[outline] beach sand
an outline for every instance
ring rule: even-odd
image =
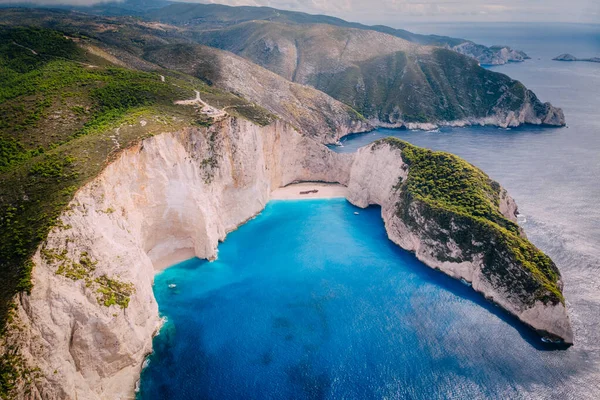
[[[347,187],[340,184],[335,184],[312,182],[305,182],[301,183],[293,184],[274,190],[271,194],[271,200],[281,200],[304,199],[327,198],[345,198],[348,191]],[[299,194],[303,191],[309,191],[311,190],[317,190],[317,193]]]

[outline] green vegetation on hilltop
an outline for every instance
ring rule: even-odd
[[[60,33],[52,30],[23,29],[1,30],[0,63],[0,199],[0,328],[6,323],[12,297],[19,291],[29,291],[31,287],[32,256],[38,246],[57,223],[57,218],[79,187],[98,173],[115,150],[115,144],[106,131],[125,122],[132,124],[142,117],[149,121],[145,129],[138,125],[123,129],[117,141],[122,148],[165,125],[157,122],[155,107],[160,105],[181,120],[189,117],[172,107],[172,100],[191,97],[194,92],[187,87],[162,84],[158,75],[138,72],[107,66],[92,66],[86,62],[81,51]],[[3,375],[2,387],[6,386]]]
[[[410,168],[410,178],[407,183],[408,189],[414,197],[438,207],[486,219],[491,221],[514,233],[519,233],[519,229],[517,224],[505,218],[499,211],[500,187],[498,183],[492,180],[483,172],[455,155],[444,152],[435,152],[414,146],[404,144],[402,155],[404,161]]]
[[[0,399],[12,398],[12,391],[19,385],[30,384],[34,375],[26,366],[17,349],[9,342],[2,339],[7,327],[15,325],[13,297],[16,293],[31,290],[32,255],[54,227],[69,230],[58,218],[72,198],[77,189],[96,176],[118,152],[146,137],[186,126],[207,124],[205,120],[193,107],[175,106],[173,101],[194,98],[194,90],[201,90],[204,101],[226,107],[230,113],[264,125],[272,121],[272,115],[237,96],[211,88],[195,78],[165,71],[166,80],[156,73],[142,72],[114,66],[105,60],[87,53],[62,33],[53,30],[32,28],[0,28],[0,346],[4,348],[0,358]],[[43,257],[51,258],[58,274],[74,280],[82,280],[96,295],[99,304],[126,308],[134,291],[132,284],[107,276],[94,277],[95,263],[84,253],[76,261],[68,259],[66,253],[44,248]]]
[[[38,68],[52,60],[59,59],[76,60],[82,58],[82,52],[73,41],[68,39],[60,32],[46,29],[17,27],[13,29],[6,29],[0,30],[0,54],[2,54],[2,65],[8,69],[2,71],[3,74],[28,72]]]
[[[13,296],[19,291],[29,291],[31,287],[32,256],[54,226],[61,225],[57,219],[78,188],[96,176],[119,151],[150,135],[191,125],[202,126],[208,123],[192,106],[176,106],[173,101],[193,98],[196,90],[201,90],[203,101],[226,108],[229,113],[243,117],[265,125],[274,119],[271,114],[235,95],[209,87],[197,79],[181,74],[164,71],[164,80],[156,73],[142,72],[115,66],[86,52],[63,34],[52,30],[28,28],[0,29],[0,327],[5,325]],[[129,288],[109,277],[94,282],[103,290],[102,304],[127,306]],[[83,270],[89,271],[89,265],[80,261],[58,271],[63,275],[79,279]]]
[[[416,204],[422,215],[438,222],[442,230],[423,228],[425,233],[441,243],[446,243],[451,240],[455,241],[466,256],[482,252],[485,258],[484,273],[502,279],[504,287],[527,304],[537,300],[553,303],[564,301],[558,282],[560,274],[552,260],[520,234],[518,225],[504,217],[500,211],[500,185],[477,168],[458,157],[448,153],[420,148],[395,138],[385,138],[374,143],[373,150],[384,143],[402,150],[402,159],[409,167],[407,179],[398,183],[396,189],[403,192],[397,211],[398,216],[418,230],[418,225],[410,211],[410,204]],[[445,254],[436,254],[439,259],[457,262],[461,261]]]

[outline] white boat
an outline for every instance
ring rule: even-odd
[[[559,339],[554,339],[547,337],[542,337],[541,340],[542,342],[547,343],[556,344],[560,344],[561,342],[561,340]]]
[[[176,284],[169,284],[168,287],[171,288],[175,288],[176,286]]]
[[[354,215],[359,215],[359,212],[354,212]]]

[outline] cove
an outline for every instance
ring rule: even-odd
[[[160,333],[154,340],[154,351],[142,373],[138,399],[368,399],[519,398],[529,391],[539,396],[552,394],[553,386],[576,370],[566,352],[550,351],[525,328],[463,284],[427,267],[388,240],[378,208],[358,209],[342,199],[323,200],[271,201],[260,215],[230,234],[220,246],[218,259],[214,262],[192,259],[168,268],[155,277],[154,291],[162,314],[167,320]],[[563,354],[557,364],[555,354]]]

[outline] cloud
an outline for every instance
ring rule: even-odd
[[[600,1],[595,0],[431,0],[179,0],[181,1],[235,5],[266,6],[304,12],[332,15],[355,21],[370,23],[385,23],[393,25],[393,21],[412,22],[487,21],[560,22],[600,22]]]
[[[326,14],[364,23],[396,25],[400,22],[404,23],[418,22],[487,21],[557,22],[583,22],[598,23],[600,19],[600,0],[594,0],[177,0],[185,2],[224,4],[235,6],[245,5],[254,6],[269,6],[275,8],[319,14]],[[101,0],[24,0],[30,3],[48,5],[91,5],[111,1]],[[0,0],[0,4],[15,3],[15,0]]]

